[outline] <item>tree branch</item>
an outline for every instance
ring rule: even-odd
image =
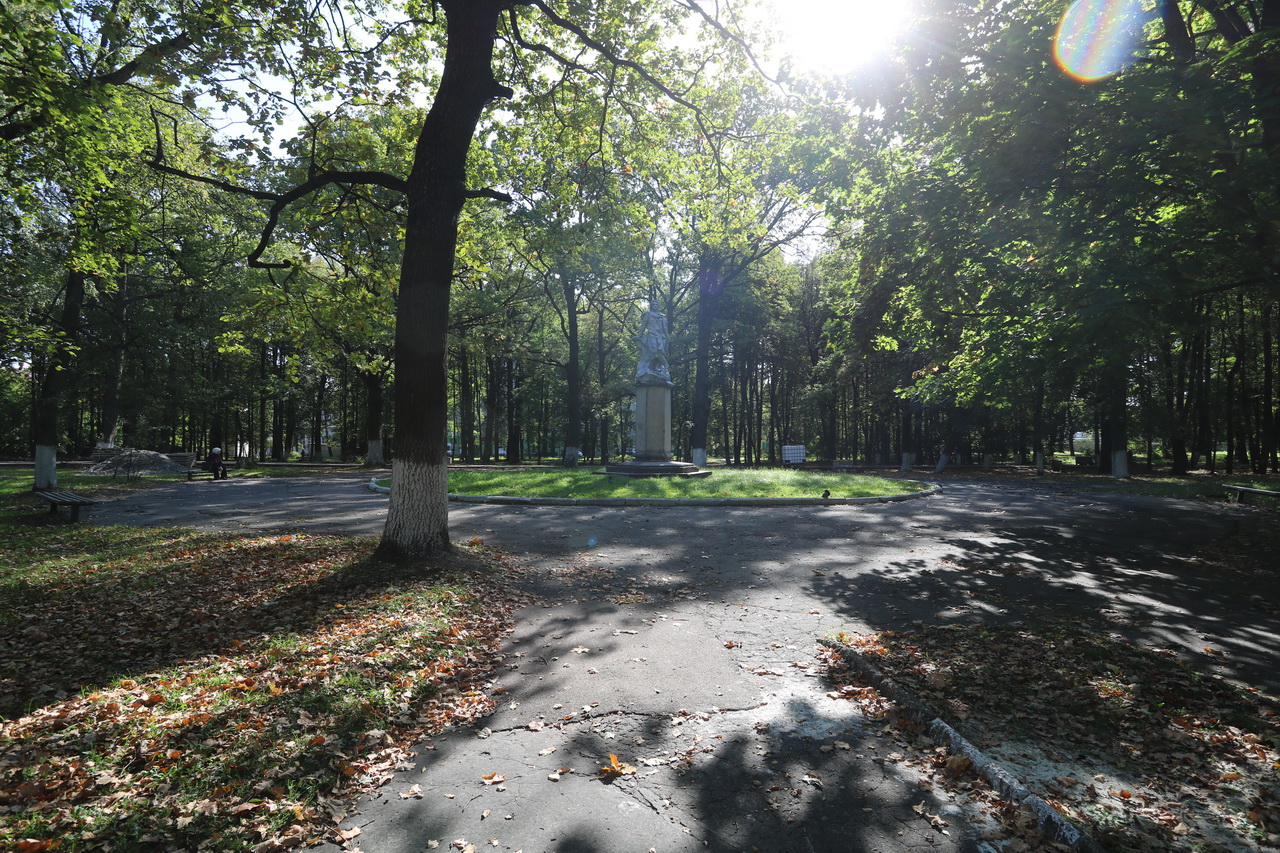
[[[468,190],[463,193],[464,198],[470,199],[481,198],[488,198],[510,204],[515,202],[513,197],[507,193],[489,188],[481,188],[483,189]]]
[[[526,0],[528,4],[537,8],[555,25],[577,37],[582,43],[603,56],[611,63],[630,69],[655,88],[681,105],[700,115],[698,108],[692,103],[669,87],[638,63],[619,56],[608,46],[589,35],[583,28],[559,15],[542,0]]]
[[[732,32],[715,17],[702,8],[698,0],[675,0],[676,5],[689,9],[697,14],[710,26],[723,37],[732,42],[742,50],[761,77],[780,89],[784,88],[779,80],[771,76],[763,69],[751,47],[744,38]]]
[[[291,262],[265,262],[260,259],[270,243],[282,212],[291,204],[330,185],[341,184],[374,185],[402,193],[408,190],[408,182],[389,173],[378,171],[346,170],[324,170],[313,173],[305,182],[283,193],[279,193],[245,187],[227,180],[195,174],[164,163],[162,139],[157,120],[156,127],[157,148],[150,166],[162,173],[209,185],[229,193],[243,195],[259,200],[272,202],[258,244],[246,259],[251,267],[274,269],[291,267]],[[494,191],[479,190],[478,195],[505,196]]]
[[[127,82],[148,66],[177,54],[195,44],[196,40],[189,32],[185,31],[174,36],[159,41],[141,49],[134,59],[111,71],[84,79],[81,89],[87,89],[100,85],[120,85]],[[10,121],[0,126],[0,140],[14,140],[49,125],[52,121],[52,115],[46,111],[26,119]]]

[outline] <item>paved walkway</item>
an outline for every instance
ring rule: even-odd
[[[846,702],[830,699],[813,666],[814,639],[837,630],[869,631],[954,622],[1010,622],[1037,611],[1106,619],[1122,637],[1177,650],[1203,665],[1280,695],[1280,620],[1273,605],[1280,589],[1243,588],[1187,558],[1189,549],[1248,525],[1277,523],[1275,512],[1239,506],[1085,493],[1033,484],[948,482],[942,495],[899,504],[809,508],[631,508],[452,505],[451,528],[458,541],[475,536],[511,552],[530,568],[528,582],[547,603],[522,610],[500,679],[503,701],[484,732],[449,732],[422,747],[417,766],[404,772],[346,823],[363,829],[354,843],[367,853],[414,853],[461,839],[483,849],[591,853],[758,850],[802,853],[979,849],[965,816],[942,795],[922,790],[909,768],[884,758],[896,747]],[[377,535],[385,515],[386,497],[364,489],[368,474],[173,484],[141,492],[91,510],[89,521],[229,529],[278,529]],[[639,774],[606,785],[593,775],[612,752]],[[489,772],[506,777],[501,786],[482,784]],[[1227,652],[1222,659],[1202,655],[1207,645]],[[399,796],[416,783],[422,799]]]

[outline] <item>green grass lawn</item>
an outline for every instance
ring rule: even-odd
[[[834,498],[877,497],[927,489],[923,482],[868,476],[772,469],[750,470],[716,469],[711,476],[699,478],[636,478],[592,473],[592,468],[574,470],[513,471],[509,470],[479,471],[475,470],[449,471],[449,489],[454,494],[532,497],[605,498],[632,497],[713,499],[718,498],[820,498],[825,490]]]

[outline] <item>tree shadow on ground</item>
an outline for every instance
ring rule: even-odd
[[[369,560],[372,542],[308,536],[258,536],[167,531],[158,543],[152,532],[121,529],[119,542],[95,545],[102,563],[80,561],[73,540],[49,540],[41,553],[27,556],[34,563],[64,561],[57,570],[36,566],[23,575],[11,569],[0,590],[0,692],[0,715],[18,714],[125,677],[171,667],[189,659],[225,653],[241,645],[275,635],[306,632],[340,617],[343,604],[354,597],[392,590],[427,577],[456,577],[458,573],[490,571],[482,563],[464,554],[446,556],[432,565],[395,567]],[[104,530],[68,531],[73,535],[96,536]]]

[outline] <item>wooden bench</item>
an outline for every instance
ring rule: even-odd
[[[1247,503],[1247,496],[1253,495],[1257,495],[1276,498],[1280,498],[1280,491],[1276,491],[1235,485],[1224,485],[1223,487],[1228,490],[1227,495],[1232,502]]]
[[[57,514],[59,506],[69,506],[71,510],[70,520],[74,522],[78,521],[79,511],[82,506],[90,506],[98,504],[98,500],[68,492],[36,491],[34,495],[50,502],[50,514]]]
[[[196,466],[195,458],[197,454],[193,453],[174,452],[165,455],[170,459],[184,466],[188,482],[192,481],[196,476],[207,475],[212,476],[213,472]],[[231,459],[224,459],[223,464],[228,469],[236,467],[237,460]]]
[[[198,467],[189,467],[186,472],[188,481],[192,481],[194,477],[204,475],[213,476],[213,471]],[[223,459],[223,466],[229,470],[236,467],[236,460],[230,459]]]

